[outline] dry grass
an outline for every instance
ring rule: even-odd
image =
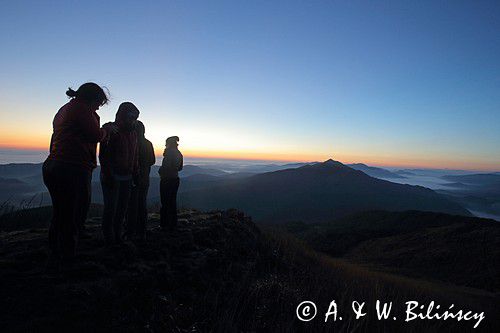
[[[493,294],[482,291],[403,277],[386,273],[373,271],[368,268],[314,252],[303,242],[281,231],[277,232],[271,229],[265,230],[266,248],[270,249],[269,258],[260,258],[269,265],[263,270],[268,274],[258,280],[241,294],[235,312],[241,314],[237,319],[249,327],[259,319],[258,310],[265,307],[264,315],[265,319],[253,328],[263,327],[282,332],[301,330],[313,332],[331,331],[332,329],[351,332],[358,331],[383,331],[387,330],[422,331],[452,330],[465,331],[472,329],[474,322],[450,322],[423,320],[404,323],[405,301],[416,300],[420,303],[426,303],[433,301],[446,307],[454,303],[456,308],[486,312],[487,319],[478,327],[483,331],[494,331],[499,325],[494,317],[498,310],[498,298]],[[306,300],[314,301],[318,308],[318,316],[313,320],[306,323],[299,322],[295,315],[295,307],[301,302]],[[377,321],[374,309],[376,299],[385,302],[393,301],[397,321]],[[331,300],[336,301],[343,317],[342,321],[324,323],[324,315]],[[350,306],[353,300],[366,303],[370,310],[366,318],[356,320]],[[245,313],[254,313],[254,315],[245,317]]]

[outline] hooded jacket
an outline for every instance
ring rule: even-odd
[[[124,128],[119,126],[118,133],[109,135],[109,139],[100,143],[99,159],[101,166],[101,173],[114,176],[138,176],[138,151],[137,132],[132,128]],[[116,120],[126,116],[124,112],[118,112],[116,116]]]

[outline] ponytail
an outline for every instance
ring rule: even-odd
[[[78,96],[76,95],[78,95],[76,91],[75,92],[72,88],[68,88],[67,92],[66,90],[66,95],[71,98],[76,97]]]
[[[71,98],[77,97],[89,103],[96,103],[99,105],[103,105],[107,103],[109,99],[109,91],[107,94],[100,86],[93,82],[89,82],[84,84],[80,86],[78,90],[76,91],[70,88],[66,91],[66,95]]]

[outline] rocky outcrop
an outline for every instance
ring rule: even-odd
[[[0,298],[5,306],[0,318],[2,329],[6,331],[44,330],[59,331],[86,331],[107,330],[180,332],[206,329],[210,323],[210,312],[229,297],[234,297],[235,291],[255,265],[260,249],[260,233],[249,217],[238,211],[233,210],[204,213],[190,210],[179,213],[179,230],[172,234],[159,232],[157,215],[151,215],[147,244],[137,244],[128,242],[121,246],[105,248],[100,236],[99,217],[88,221],[88,230],[91,237],[80,241],[78,249],[78,259],[73,265],[54,271],[47,271],[47,233],[46,229],[35,229],[0,233],[0,272],[1,288]]]

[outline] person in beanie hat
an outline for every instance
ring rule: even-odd
[[[183,167],[183,156],[178,148],[179,137],[175,136],[167,138],[164,152],[162,164],[159,170],[159,174],[161,179],[160,184],[161,207],[160,214],[160,225],[163,231],[174,231],[177,226],[177,192],[180,184],[178,173]]]

